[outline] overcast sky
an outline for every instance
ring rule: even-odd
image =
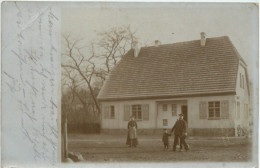
[[[69,8],[62,8],[62,22],[61,29],[62,33],[71,33],[76,36],[86,38],[88,42],[97,39],[97,33],[100,32],[105,31],[112,27],[126,25],[130,25],[133,30],[137,29],[136,35],[140,43],[146,43],[151,44],[155,40],[160,40],[163,44],[179,42],[200,39],[200,32],[206,32],[207,37],[229,36],[235,46],[248,65],[249,75],[251,79],[257,71],[258,53],[258,8],[253,4],[217,4],[213,3],[209,4],[196,3],[181,3],[126,3],[117,4],[116,3],[105,3],[81,3],[80,5],[75,3]]]

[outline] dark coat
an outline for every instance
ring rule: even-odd
[[[134,121],[129,121],[128,124],[128,130],[129,138],[132,139],[136,139],[137,137],[137,123]]]
[[[128,129],[131,127],[136,127],[137,129],[137,125],[136,121],[129,121],[128,124]]]
[[[186,133],[187,127],[187,125],[185,121],[180,119],[181,120],[177,120],[173,127],[171,131],[172,133],[174,131],[175,136],[176,135],[180,135],[180,136],[184,134],[182,133]]]
[[[170,136],[172,135],[168,133],[164,133],[163,136],[162,140],[164,144],[168,144],[169,142],[169,136]]]
[[[128,124],[127,129],[128,127],[127,138],[126,143],[127,145],[131,145],[131,140],[129,135],[129,131],[130,127],[136,127],[137,129],[137,125],[136,121],[129,121]],[[133,140],[133,144],[134,146],[138,145],[138,143],[137,136],[135,139],[131,139]]]

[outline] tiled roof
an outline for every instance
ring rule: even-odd
[[[239,59],[240,57],[228,37],[222,37],[208,38],[206,42],[206,46],[202,47],[199,40],[178,43],[161,45],[158,46],[142,47],[137,58],[134,57],[132,49],[124,56],[108,77],[98,96],[98,100],[127,99],[147,97],[176,96],[180,96],[201,94],[220,93],[235,92],[236,86],[236,80],[237,76]]]

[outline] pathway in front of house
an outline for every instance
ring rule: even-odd
[[[69,135],[69,152],[80,152],[86,161],[95,162],[123,162],[127,161],[154,162],[170,162],[197,161],[202,161],[209,162],[207,161],[226,162],[232,162],[236,161],[241,162],[249,161],[251,159],[252,153],[251,143],[250,139],[242,137],[229,137],[231,138],[223,137],[189,137],[187,141],[191,148],[191,150],[187,152],[174,152],[170,149],[169,151],[163,151],[163,145],[161,141],[161,137],[154,135],[145,135],[139,136],[139,144],[137,148],[129,148],[125,145],[126,137],[123,135],[118,135],[92,134],[86,135],[75,134],[73,135]],[[171,137],[171,148],[173,141],[173,137]]]

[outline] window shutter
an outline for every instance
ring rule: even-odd
[[[205,102],[200,102],[199,107],[200,108],[199,112],[200,110],[199,114],[199,118],[202,119],[207,119],[207,103]]]
[[[229,117],[229,103],[226,99],[226,101],[221,101],[221,118],[224,119],[228,119]]]
[[[237,117],[236,115],[237,119],[240,119],[240,102],[237,102]]]
[[[104,119],[109,119],[109,106],[105,106],[104,109]]]
[[[149,104],[144,104],[146,105],[142,105],[142,114],[143,120],[149,120]]]
[[[239,82],[240,80],[240,88],[242,88],[242,74],[240,72],[239,76],[240,74]]]
[[[248,119],[248,104],[244,104],[244,109],[245,119]]]
[[[129,120],[131,113],[130,109],[130,105],[124,105],[124,121],[129,121]]]
[[[172,104],[172,116],[177,116],[177,105],[176,104]]]
[[[244,90],[244,75],[242,75],[242,87]]]

